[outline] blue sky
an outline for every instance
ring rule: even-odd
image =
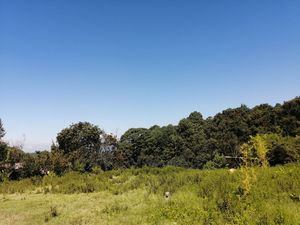
[[[205,117],[211,116],[229,107],[236,107],[243,103],[250,107],[262,103],[276,104],[300,95],[300,0],[266,0],[248,1],[226,0],[204,1],[155,1],[97,1],[55,0],[51,1],[31,0],[24,1],[0,0],[0,74],[1,108],[0,115],[7,132],[6,139],[13,144],[24,142],[26,151],[48,148],[60,130],[74,122],[88,121],[98,125],[106,131],[120,135],[130,127],[148,127],[156,124],[161,125],[174,124],[194,110],[200,111]]]

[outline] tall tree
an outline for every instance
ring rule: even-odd
[[[0,140],[4,137],[5,133],[5,130],[3,126],[2,120],[0,118]]]
[[[99,158],[99,152],[103,149],[101,148],[103,139],[104,131],[99,128],[99,127],[87,122],[78,122],[80,123],[73,124],[67,128],[64,129],[57,135],[58,149],[63,152],[63,154],[68,156],[68,158],[73,165],[78,161],[81,163],[83,163],[86,170],[90,170],[97,162]]]
[[[138,159],[140,155],[142,149],[144,149],[148,148],[147,142],[146,140],[149,136],[149,130],[144,128],[131,128],[123,134],[120,140],[119,148],[118,150],[118,154],[122,160],[125,167],[136,166],[138,165]]]
[[[73,124],[67,128],[63,129],[57,136],[58,148],[64,152],[66,154],[71,153],[71,152],[84,148],[85,150],[99,148],[101,143],[101,137],[104,133],[99,127],[87,122],[79,122],[75,124]]]
[[[213,126],[215,131],[211,135],[213,139],[217,140],[216,147],[217,152],[224,155],[231,156],[238,156],[240,153],[239,149],[240,145],[244,143],[249,140],[249,135],[251,135],[251,131],[249,126],[249,122],[250,118],[249,118],[251,110],[245,105],[241,105],[239,108],[231,109],[224,110],[222,113],[218,113],[212,120]]]
[[[198,157],[204,158],[207,153],[205,147],[205,141],[206,139],[204,130],[205,126],[205,121],[202,116],[200,112],[192,112],[188,117],[180,121],[177,127],[178,134],[183,140],[183,149],[181,155],[184,160],[189,167],[202,167],[202,164]]]

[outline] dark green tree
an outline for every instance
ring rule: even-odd
[[[279,164],[283,164],[300,160],[300,136],[293,137],[291,136],[284,136],[276,134],[266,134],[268,135],[264,135],[264,137],[267,143],[268,147],[267,157],[269,162],[272,166]]]
[[[69,162],[74,166],[79,162],[84,164],[85,170],[89,171],[97,164],[97,160],[99,160],[99,154],[102,149],[102,146],[104,131],[99,128],[99,127],[87,122],[78,122],[80,123],[73,124],[69,127],[62,130],[57,136],[58,149],[67,157]]]
[[[149,137],[149,130],[144,128],[131,128],[123,134],[120,140],[118,152],[119,159],[121,159],[123,164],[125,167],[138,166],[138,159],[140,155],[142,149],[147,149],[148,147],[147,140]]]
[[[283,132],[284,135],[289,136],[293,136],[300,135],[300,97],[297,97],[293,99],[284,103],[281,107],[279,111],[280,124],[282,128]]]
[[[250,118],[249,118],[251,110],[245,105],[241,105],[239,108],[231,109],[224,110],[223,112],[218,114],[213,118],[212,123],[215,128],[215,132],[211,135],[213,139],[217,140],[216,147],[217,152],[222,155],[229,156],[239,156],[239,148],[241,144],[247,142],[251,133],[249,124]]]
[[[59,134],[58,132],[57,138],[58,148],[63,151],[63,153],[67,154],[80,149],[84,148],[85,150],[92,149],[96,149],[100,147],[101,143],[101,135],[105,133],[99,128],[99,127],[87,122],[79,122],[75,124],[73,124],[67,128],[63,129]]]
[[[208,154],[207,150],[205,147],[206,136],[205,135],[205,121],[202,116],[200,112],[193,112],[186,118],[181,120],[178,125],[177,128],[178,135],[182,138],[183,142],[181,157],[181,161],[185,160],[185,164],[189,167],[195,167],[200,168],[202,165],[200,161],[199,162],[199,157],[204,157],[204,155]]]
[[[0,118],[0,142],[1,140],[4,136],[5,134],[5,130],[3,126],[2,120]]]
[[[251,110],[249,118],[249,127],[251,131],[251,135],[261,134],[272,133],[282,133],[282,129],[280,128],[279,121],[280,116],[276,113],[276,109],[273,107],[267,104],[262,104],[257,106],[256,106],[252,109]]]

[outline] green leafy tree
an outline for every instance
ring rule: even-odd
[[[5,161],[6,166],[3,171],[7,179],[16,180],[24,177],[23,175],[23,171],[22,169],[24,161],[26,155],[22,150],[17,147],[15,147],[7,146],[7,153]],[[17,164],[19,168],[17,170]]]
[[[257,106],[256,106],[252,109],[251,109],[249,121],[249,127],[251,131],[251,135],[261,134],[272,133],[282,133],[282,129],[280,128],[279,121],[280,116],[276,112],[276,108],[273,107],[267,104],[262,104]]]
[[[67,154],[76,151],[80,149],[83,149],[87,151],[91,150],[92,151],[96,149],[99,149],[101,144],[101,135],[104,133],[99,127],[87,122],[78,122],[80,123],[73,124],[69,127],[64,129],[59,133],[58,132],[57,138],[58,148],[63,151],[64,154]]]
[[[207,162],[206,163],[203,168],[206,169],[214,169],[227,167],[225,166],[227,165],[225,157],[222,155],[216,154],[213,159]]]
[[[109,169],[113,168],[113,156],[117,146],[117,139],[112,135],[107,134],[97,126],[87,122],[78,122],[80,123],[73,124],[69,127],[64,129],[57,135],[58,151],[61,151],[67,159],[69,163],[73,166],[73,169],[79,168],[78,165],[83,165],[85,171],[92,171],[93,167],[100,166],[104,169]]]
[[[50,152],[45,150],[46,151],[36,151],[34,154],[35,160],[41,174],[44,175],[46,172],[51,170],[51,154]]]
[[[50,157],[51,167],[51,171],[54,171],[57,175],[61,175],[63,174],[70,169],[70,165],[66,156],[62,152],[52,148]]]
[[[300,97],[297,97],[293,99],[284,103],[280,108],[278,113],[280,118],[280,124],[283,130],[283,134],[286,136],[293,136],[300,135]]]
[[[182,154],[183,158],[186,160],[189,167],[194,167],[201,168],[205,162],[200,162],[199,158],[203,158],[204,155],[207,155],[209,150],[205,146],[206,139],[205,130],[205,121],[202,116],[200,112],[192,112],[188,117],[180,121],[177,127],[178,135],[183,139]]]
[[[118,152],[118,155],[122,158],[122,162],[125,167],[138,166],[138,160],[140,156],[142,149],[147,149],[144,151],[148,150],[148,147],[147,140],[149,137],[149,130],[144,128],[131,128],[122,135],[120,141]]]
[[[241,151],[244,158],[244,164],[248,164],[248,166],[255,166],[259,165],[265,167],[269,165],[267,164],[274,165],[279,164],[283,164],[300,160],[300,136],[293,137],[289,136],[284,136],[277,134],[272,133],[268,134],[259,134],[255,136],[251,136],[250,140],[246,143],[241,146]]]
[[[269,150],[267,154],[267,157],[270,164],[271,165],[283,164],[300,160],[300,136],[293,137],[289,136],[284,136],[276,134],[266,134],[264,136],[268,146]]]
[[[216,148],[209,151],[227,156],[236,157],[240,156],[240,146],[249,140],[249,137],[252,133],[249,124],[250,118],[249,118],[251,110],[245,105],[242,105],[238,108],[225,110],[221,113],[219,113],[213,118],[211,120],[208,127],[210,129],[211,133],[208,140],[210,140],[210,146]],[[237,165],[233,164],[229,167],[234,167]]]

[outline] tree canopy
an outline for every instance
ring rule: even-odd
[[[23,168],[22,173],[13,169],[7,171],[9,177],[27,177],[41,174],[45,171],[51,170],[60,175],[69,170],[73,170],[81,172],[90,172],[98,169],[107,170],[115,168],[138,167],[148,166],[159,167],[170,165],[191,168],[207,168],[236,167],[240,166],[246,153],[253,158],[257,158],[271,165],[282,164],[294,161],[300,160],[300,96],[288,101],[274,106],[263,104],[250,108],[245,105],[235,108],[226,109],[212,117],[204,118],[200,112],[193,112],[187,117],[182,119],[175,125],[160,126],[156,125],[149,128],[130,128],[118,139],[114,135],[105,133],[101,128],[88,122],[79,122],[61,130],[57,135],[57,141],[51,146],[51,152],[46,151],[33,153],[24,153],[21,149],[11,146],[0,140],[0,162],[13,164],[22,162]],[[6,134],[0,119],[0,138]]]
[[[285,136],[295,137],[300,134],[300,98],[297,97],[289,101],[273,106],[267,104],[263,104],[256,106],[251,109],[244,104],[237,108],[227,109],[213,117],[203,118],[200,112],[193,112],[186,118],[179,121],[178,125],[170,125],[161,127],[155,126],[148,128],[138,128],[130,129],[121,137],[118,151],[123,165],[128,167],[133,166],[157,166],[172,165],[199,168],[203,168],[208,161],[212,161],[216,158],[225,157],[237,158],[241,156],[240,146],[249,141],[251,136],[259,134],[275,134]],[[238,166],[239,162],[230,161],[227,166]]]

